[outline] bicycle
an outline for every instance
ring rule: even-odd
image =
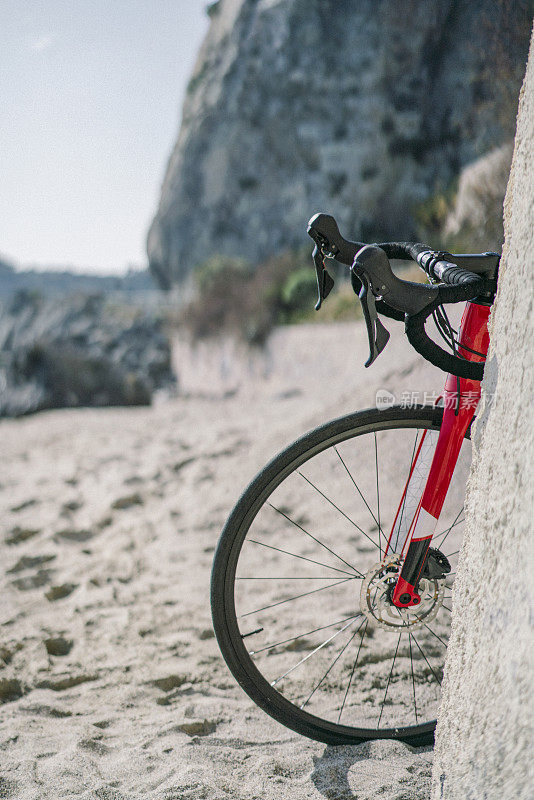
[[[352,744],[376,738],[393,738],[414,746],[432,744],[451,614],[450,595],[461,539],[465,482],[470,460],[469,443],[489,341],[487,321],[496,290],[499,259],[498,253],[455,255],[435,251],[423,244],[391,243],[368,245],[343,239],[333,216],[318,214],[311,218],[307,231],[313,239],[320,307],[334,283],[325,266],[326,259],[333,258],[350,268],[352,285],[361,302],[369,336],[369,367],[388,343],[389,334],[377,314],[404,321],[408,340],[423,357],[448,373],[440,403],[409,408],[368,409],[333,420],[307,433],[276,456],[247,487],[230,514],[215,552],[211,586],[212,619],[220,649],[234,677],[257,705],[290,730],[329,744]],[[412,259],[428,274],[430,284],[411,283],[398,278],[391,269],[389,258]],[[444,304],[467,302],[458,333],[452,328]],[[431,315],[452,353],[437,345],[425,332],[425,322]]]

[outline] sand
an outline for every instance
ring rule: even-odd
[[[373,405],[377,388],[390,389],[400,399],[402,390],[433,393],[443,386],[443,374],[420,360],[404,339],[401,326],[391,322],[392,341],[370,371],[363,368],[367,350],[365,329],[359,323],[278,329],[271,339],[267,354],[239,359],[230,343],[193,353],[183,343],[175,348],[182,394],[172,398],[159,398],[151,408],[53,411],[1,423],[2,585],[0,671],[0,797],[183,800],[238,798],[384,798],[388,800],[421,800],[429,795],[432,752],[389,741],[335,748],[293,734],[257,708],[237,685],[222,659],[213,635],[209,606],[209,577],[214,548],[228,512],[245,484],[271,456],[306,430],[342,414]]]

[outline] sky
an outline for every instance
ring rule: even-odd
[[[146,266],[145,236],[158,203],[165,167],[179,128],[182,100],[207,23],[206,2],[189,0],[0,0],[0,255],[20,266],[67,266],[78,271],[122,273],[129,266]]]

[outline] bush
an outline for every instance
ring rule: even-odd
[[[245,260],[220,255],[216,255],[197,267],[194,271],[193,276],[196,286],[201,294],[206,293],[214,283],[218,284],[227,280],[233,280],[240,281],[250,276],[251,269]]]
[[[305,268],[303,267],[291,273],[285,282],[282,289],[282,300],[286,308],[290,312],[307,311],[314,306],[317,299],[317,285],[315,271],[311,268]]]
[[[197,292],[195,299],[181,312],[180,319],[195,340],[230,333],[253,345],[263,345],[274,325],[289,321],[293,312],[301,308],[306,298],[298,298],[298,289],[290,286],[288,291],[288,276],[305,272],[313,275],[313,271],[303,265],[309,260],[309,251],[288,252],[272,258],[262,264],[253,272],[247,264],[241,260],[217,255],[193,271]],[[312,297],[308,295],[311,309],[315,301],[316,288]],[[291,299],[287,300],[288,292]]]

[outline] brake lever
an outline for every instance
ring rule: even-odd
[[[314,310],[319,310],[322,304],[322,301],[328,296],[334,285],[334,280],[325,268],[324,263],[325,256],[322,254],[321,250],[316,243],[312,255],[316,272],[318,292],[318,299]]]
[[[371,280],[364,270],[356,261],[351,270],[351,277],[357,278],[361,284],[361,288],[358,294],[361,304],[367,328],[369,347],[369,357],[365,364],[366,368],[372,365],[378,356],[384,349],[391,336],[380,320],[377,313],[374,294],[372,290]]]

